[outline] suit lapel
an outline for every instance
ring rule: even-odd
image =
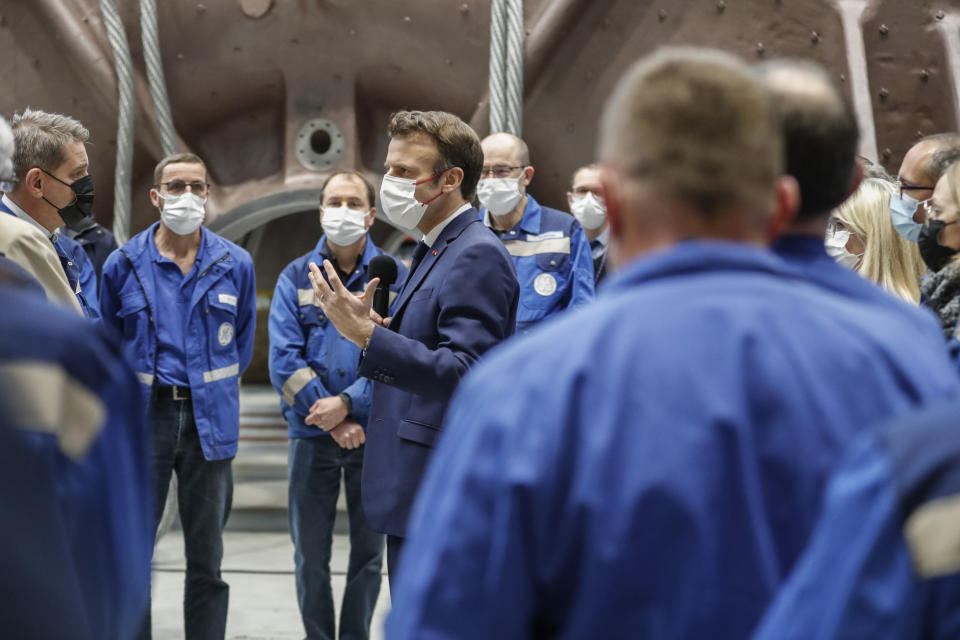
[[[428,250],[421,263],[415,271],[411,272],[396,302],[393,313],[394,319],[390,328],[398,329],[399,320],[412,294],[417,291],[434,266],[438,261],[450,243],[454,241],[470,222],[478,221],[479,217],[475,209],[471,208],[461,214],[446,227],[434,243],[432,248]]]

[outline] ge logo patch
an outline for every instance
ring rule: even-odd
[[[228,322],[225,322],[220,325],[218,332],[218,341],[221,346],[226,346],[233,340],[234,332],[234,326]]]
[[[540,296],[550,296],[557,290],[557,282],[554,276],[549,273],[542,273],[534,279],[534,289]]]

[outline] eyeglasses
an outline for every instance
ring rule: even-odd
[[[188,187],[193,195],[201,196],[205,196],[209,187],[208,183],[198,181],[187,183],[180,180],[175,180],[163,183],[154,186],[156,187],[165,187],[168,194],[176,196],[182,195]]]
[[[933,191],[935,187],[933,186],[928,186],[904,184],[900,179],[894,180],[894,186],[898,189],[901,199],[904,195],[904,191]]]
[[[0,192],[7,193],[12,192],[18,182],[18,178],[14,176],[12,177],[4,178],[0,178]]]
[[[480,178],[485,178],[491,176],[498,178],[508,178],[512,172],[517,169],[523,169],[525,166],[499,166],[486,169],[482,169]]]

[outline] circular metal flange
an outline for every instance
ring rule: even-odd
[[[303,124],[296,134],[295,154],[297,158],[306,169],[316,171],[324,171],[331,168],[342,158],[344,151],[344,137],[341,129],[335,122],[322,118],[314,118]]]

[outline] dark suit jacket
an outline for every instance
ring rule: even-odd
[[[413,500],[444,418],[449,401],[460,379],[482,354],[513,333],[520,288],[512,261],[500,240],[483,225],[475,208],[458,215],[441,233],[416,270],[412,271],[394,306],[390,329],[376,328],[360,364],[358,373],[375,381],[365,448],[362,482],[363,504],[368,520],[377,531],[403,537]]]

